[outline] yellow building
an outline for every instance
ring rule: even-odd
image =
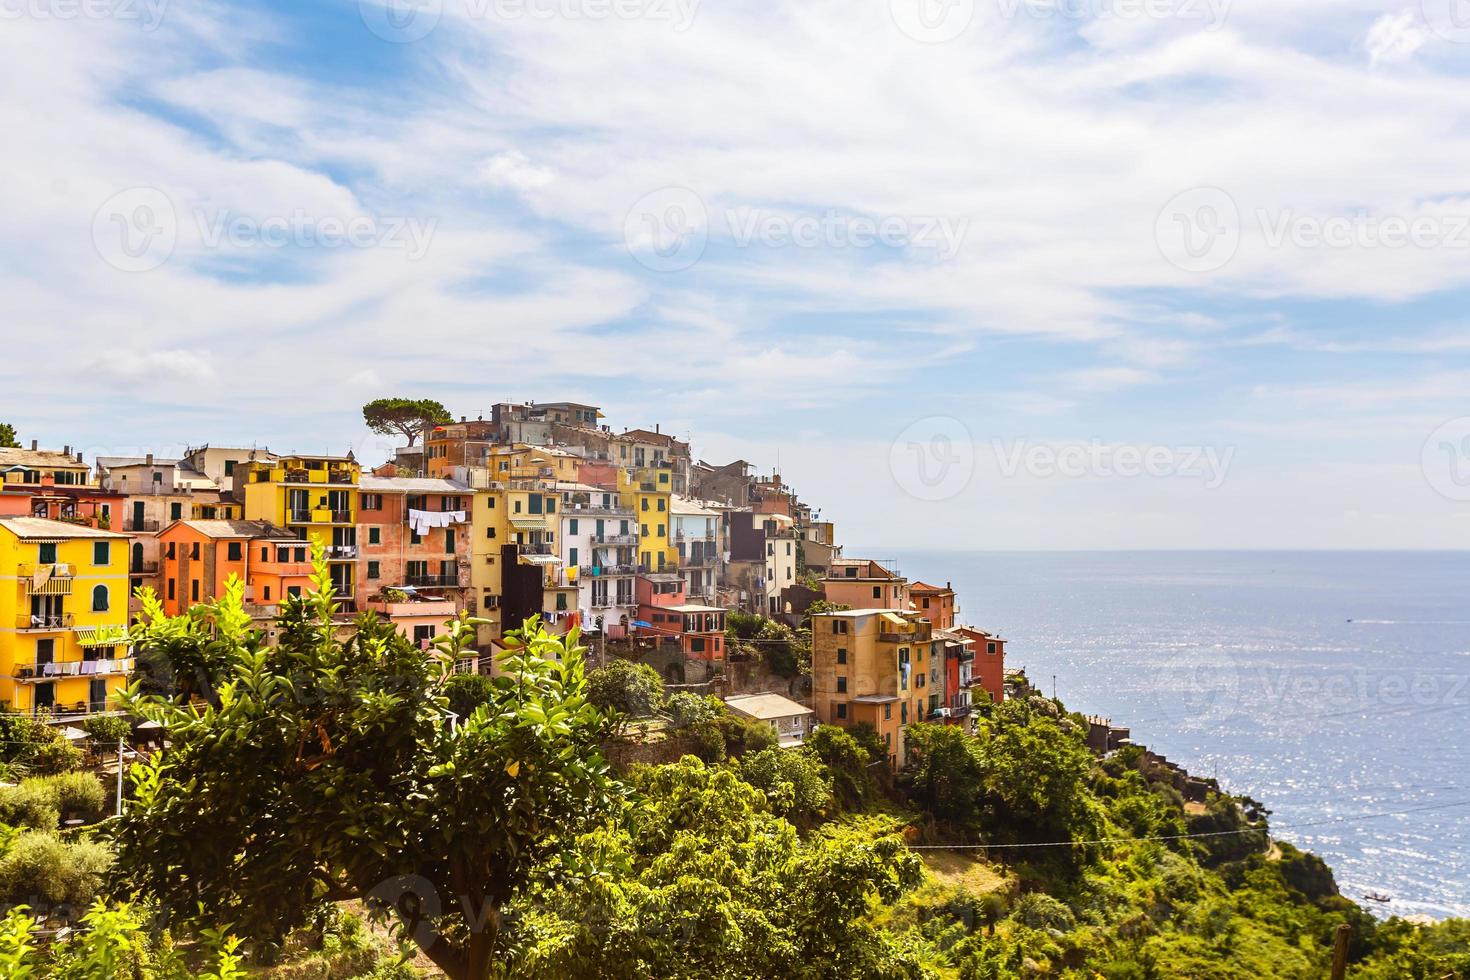
[[[944,666],[928,620],[916,613],[896,610],[870,609],[820,613],[812,617],[812,684],[813,706],[821,723],[847,727],[864,722],[871,724],[889,749],[889,764],[896,769],[904,764],[903,728],[909,723],[927,720],[929,695],[944,692]]]
[[[560,525],[560,492],[540,480],[518,479],[495,483],[491,489],[476,490],[471,518],[471,578],[479,616],[492,624],[482,628],[479,643],[483,648],[507,630],[518,628],[529,615],[538,614],[551,625],[575,610],[575,584],[565,588],[559,585],[557,536]]]
[[[489,480],[502,482],[515,481],[577,482],[583,457],[562,449],[552,447],[515,444],[516,445],[491,447],[485,456]]]
[[[325,547],[333,582],[341,599],[352,600],[355,595],[355,569],[357,557],[356,525],[361,468],[350,454],[345,457],[294,455],[247,463],[243,491],[245,520],[263,520],[289,530],[303,540],[315,540]]]
[[[679,556],[672,538],[672,469],[660,466],[618,471],[618,488],[621,506],[633,510],[639,534],[637,551],[639,564],[646,572],[671,571],[679,568]]]
[[[0,700],[10,712],[32,713],[44,708],[58,714],[111,710],[116,695],[125,688],[132,666],[125,634],[128,620],[128,536],[71,523],[24,517],[0,518]]]

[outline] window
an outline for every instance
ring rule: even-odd
[[[413,638],[415,643],[421,646],[433,640],[435,633],[435,628],[431,625],[416,625],[414,628]]]
[[[103,585],[99,585],[93,588],[92,597],[92,611],[109,611],[109,592],[107,586]]]
[[[296,597],[300,597],[301,593],[301,586],[289,586],[287,591],[289,596]]]
[[[908,702],[903,702],[901,705],[901,724],[908,724],[909,707]]]
[[[926,609],[930,608],[930,599],[926,597],[922,599],[922,608]]]
[[[445,528],[445,553],[452,554],[455,552],[456,542],[456,536],[453,528]]]
[[[997,645],[993,642],[989,642],[987,645],[987,654],[992,655],[996,654],[997,650]]]
[[[166,551],[166,558],[172,560],[176,558],[176,546],[175,542],[169,542]]]
[[[263,586],[263,601],[268,602],[271,600],[271,587],[268,585]]]
[[[926,675],[921,672],[917,674],[916,683],[916,688],[924,688],[926,685]]]
[[[162,474],[160,471],[154,470],[151,475],[152,482],[160,484],[162,483]]]
[[[579,553],[577,548],[574,547],[569,549],[568,554],[568,566],[579,566]]]
[[[884,720],[891,720],[892,716],[892,708],[891,703],[884,705]]]
[[[362,493],[359,498],[359,510],[381,511],[383,508],[383,495],[374,493]]]
[[[666,502],[664,498],[660,497],[657,502],[657,510],[660,512],[664,512],[666,509]]]
[[[545,497],[545,509],[547,514],[556,513],[556,498],[549,495]]]
[[[191,544],[190,553],[190,558],[197,561],[200,557],[200,545],[198,541]]]
[[[641,524],[641,533],[644,537],[649,535],[649,528],[647,524]]]
[[[666,526],[663,524],[657,524],[657,536],[662,537],[666,536]]]
[[[836,717],[840,719],[845,719],[847,716],[847,704],[843,703],[839,703],[836,707]]]
[[[441,496],[441,510],[445,512],[456,512],[463,509],[461,498],[457,496]]]
[[[237,460],[226,460],[224,464],[224,475],[229,476],[233,475]]]
[[[691,639],[691,653],[703,653],[705,649],[705,642],[703,637],[695,637]]]
[[[174,502],[170,504],[170,520],[178,520],[182,519],[182,503],[178,502]]]
[[[104,541],[94,542],[93,555],[93,565],[105,566],[110,564],[110,542]]]
[[[492,539],[496,538],[497,534],[496,528],[492,527],[488,527],[486,535],[487,539]]]
[[[260,550],[260,559],[263,563],[269,561],[269,549],[263,546]]]
[[[555,608],[559,611],[565,611],[567,608],[567,596],[565,592],[557,592]]]
[[[422,543],[422,537],[417,531],[411,530],[410,533],[410,539],[409,543],[412,545],[418,545]]]
[[[381,542],[381,529],[375,525],[368,528],[368,543],[371,545],[379,545]]]
[[[170,601],[176,598],[176,579],[170,578],[167,583],[167,596]]]
[[[367,564],[367,570],[366,577],[371,580],[380,579],[380,562],[376,561],[369,561]]]
[[[834,618],[832,622],[832,634],[848,634],[848,621],[844,619],[836,619]]]
[[[514,507],[513,509],[514,513],[522,513],[522,502],[519,498],[514,501]]]
[[[232,541],[227,543],[227,560],[232,561],[241,561],[243,557],[243,543],[239,541]]]
[[[872,592],[873,590],[873,599],[881,599],[881,587],[874,586]]]
[[[196,579],[191,581],[191,600],[197,602],[200,598],[200,581]]]
[[[847,691],[847,677],[843,676],[838,676],[836,679],[836,691],[840,694],[845,694]]]
[[[38,546],[38,562],[42,564],[55,564],[57,560],[57,545],[54,543],[43,543]]]
[[[579,526],[578,519],[574,518],[569,519],[568,528],[569,534],[574,535],[579,534]]]
[[[836,661],[838,665],[845,665],[847,662],[847,652],[846,648],[839,648],[836,649]]]

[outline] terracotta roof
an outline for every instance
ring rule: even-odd
[[[936,594],[953,593],[953,589],[949,587],[943,587],[926,584],[920,581],[916,581],[910,585],[910,594]]]
[[[39,539],[43,540],[89,538],[112,539],[126,539],[126,535],[92,528],[82,525],[31,517],[9,517],[0,519],[0,526],[22,539]]]
[[[797,702],[775,693],[733,696],[725,699],[726,706],[757,719],[766,720],[815,714],[813,710]]]

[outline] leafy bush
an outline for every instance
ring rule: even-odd
[[[130,734],[131,726],[125,718],[114,715],[97,715],[88,717],[82,721],[82,728],[89,736],[93,744],[101,752],[110,747],[115,747],[120,740],[125,738]]]
[[[588,698],[598,708],[614,710],[630,717],[648,716],[663,701],[663,683],[657,672],[649,665],[615,658],[605,666],[587,672]]]
[[[742,780],[763,791],[774,813],[800,823],[810,823],[821,815],[832,803],[832,782],[824,766],[815,757],[799,751],[789,751],[778,748],[767,748],[747,755],[733,763]]]
[[[23,781],[22,786],[34,786],[51,796],[63,817],[74,814],[85,820],[92,821],[99,819],[106,812],[107,792],[100,780],[92,773],[78,771],[51,776],[37,777]]]
[[[874,787],[869,765],[873,761],[870,755],[846,729],[830,725],[820,725],[806,738],[802,751],[810,753],[824,764],[832,781],[832,789],[837,802],[849,810],[858,810],[872,794]]]
[[[667,699],[665,707],[671,718],[671,725],[675,728],[685,728],[712,721],[725,712],[725,707],[718,698],[680,691],[670,695]]]
[[[0,904],[33,903],[87,905],[98,892],[104,875],[112,864],[112,854],[103,844],[90,840],[64,841],[51,831],[28,831],[18,836],[0,859]]]
[[[446,681],[443,691],[448,700],[448,708],[462,719],[466,718],[482,705],[490,702],[493,698],[494,686],[490,677],[479,674],[454,674]]]
[[[774,747],[778,744],[778,739],[772,726],[766,722],[730,713],[717,718],[713,723],[721,733],[725,744],[726,755],[737,756]]]
[[[57,829],[61,818],[58,796],[55,792],[36,783],[34,779],[29,779],[16,786],[0,787],[0,824],[48,831]]]
[[[1011,914],[1012,919],[1032,929],[1052,929],[1065,932],[1075,927],[1076,921],[1072,912],[1065,904],[1050,896],[1036,891],[1022,896],[1015,906]]]

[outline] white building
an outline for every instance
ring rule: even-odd
[[[686,597],[692,602],[710,602],[714,600],[721,566],[721,553],[720,512],[690,498],[674,493],[671,497],[671,540],[679,555],[679,566],[684,581]]]
[[[618,506],[618,492],[584,484],[556,483],[551,486],[561,494],[559,549],[562,562],[562,581],[577,586],[577,604],[584,632],[601,632],[612,640],[624,636],[636,615],[637,607],[634,586],[637,546],[637,526],[633,510]]]

